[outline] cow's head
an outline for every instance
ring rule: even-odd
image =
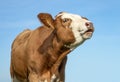
[[[87,39],[91,38],[92,35],[94,30],[92,22],[87,19],[87,18],[79,16],[79,15],[67,13],[66,12],[62,12],[58,14],[55,18],[54,20],[51,15],[47,13],[40,13],[38,16],[38,17],[43,24],[48,27],[56,30],[58,39],[60,39],[65,45],[65,46],[70,48],[73,49],[75,48],[82,43]]]

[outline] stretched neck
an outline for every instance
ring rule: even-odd
[[[48,57],[49,61],[50,62],[48,66],[51,67],[57,60],[60,55],[61,54],[67,50],[68,50],[70,49],[65,47],[63,42],[58,38],[56,34],[56,30],[55,30],[51,33],[50,37],[49,35],[48,37],[39,48],[39,53],[43,55],[47,55],[45,56]]]

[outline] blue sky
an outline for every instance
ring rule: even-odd
[[[71,53],[70,52],[68,60],[66,70],[66,82],[120,82],[120,0],[0,0],[0,52],[0,56],[1,54],[0,61],[0,82],[9,82],[11,81],[9,72],[10,62],[10,56],[11,46],[12,42],[17,35],[25,29],[27,28],[34,29],[41,25],[40,24],[39,20],[37,18],[37,14],[41,12],[45,12],[50,13],[54,16],[59,13],[59,12],[64,11],[81,15],[86,17],[92,21],[94,23],[95,31],[93,36],[92,39],[88,40],[83,44],[76,49]]]

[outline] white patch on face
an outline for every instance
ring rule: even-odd
[[[71,28],[72,31],[76,40],[76,41],[68,47],[71,48],[71,50],[72,50],[78,46],[79,45],[83,43],[86,39],[90,38],[90,36],[83,36],[83,35],[88,29],[85,24],[87,22],[91,22],[87,20],[78,15],[74,14],[66,13],[62,12],[64,13],[60,13],[60,14],[56,16],[61,16],[62,19],[67,18],[71,19],[72,20],[71,24],[69,28]]]

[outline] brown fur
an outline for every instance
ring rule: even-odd
[[[74,42],[75,40],[74,36],[70,28],[68,28],[71,22],[72,21],[68,19],[67,22],[65,22],[59,17],[58,17],[54,20],[50,14],[44,13],[42,13],[38,15],[38,16],[40,20],[43,24],[43,26],[39,27],[36,29],[32,31],[30,30],[26,30],[19,34],[14,41],[12,45],[11,58],[11,68],[10,66],[11,76],[12,78],[16,77],[20,82],[37,82],[41,80],[45,80],[46,79],[50,82],[51,76],[55,73],[57,77],[61,79],[59,80],[64,82],[64,80],[65,66],[67,58],[66,56],[70,51],[70,49],[65,47],[64,45],[68,45]],[[55,80],[54,82],[56,82]]]

